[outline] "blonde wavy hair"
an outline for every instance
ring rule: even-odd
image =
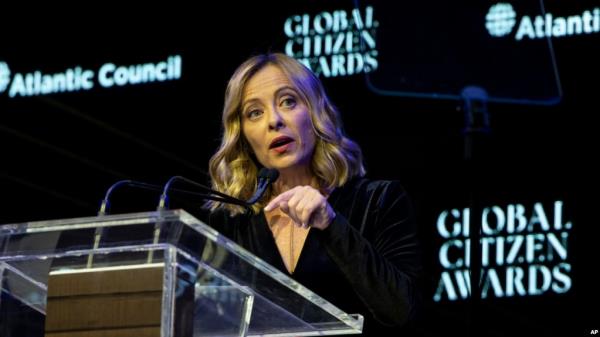
[[[212,181],[212,187],[218,191],[245,200],[252,196],[257,187],[257,173],[261,166],[252,153],[251,148],[242,131],[241,109],[244,88],[250,78],[267,65],[277,66],[287,77],[309,111],[316,140],[311,165],[311,170],[322,189],[330,191],[343,185],[353,177],[365,175],[362,152],[358,144],[345,136],[340,116],[335,106],[330,102],[320,81],[309,69],[294,59],[282,53],[269,53],[252,57],[239,66],[230,79],[226,91],[222,119],[223,131],[221,144],[209,162],[209,171]],[[208,202],[210,209],[225,208],[233,215],[243,213],[243,207],[217,202]],[[270,187],[263,197],[252,207],[256,213],[274,196]]]

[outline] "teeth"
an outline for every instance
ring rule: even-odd
[[[293,140],[289,139],[282,139],[282,140],[275,142],[272,146],[272,148],[278,147],[286,144],[291,142]]]

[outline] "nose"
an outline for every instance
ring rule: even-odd
[[[270,108],[269,117],[269,129],[272,130],[278,130],[285,126],[284,121],[279,110],[275,107],[271,109]]]

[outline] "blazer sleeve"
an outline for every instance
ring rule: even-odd
[[[322,242],[328,254],[350,283],[360,299],[378,322],[387,325],[402,325],[414,316],[414,309],[419,296],[416,284],[421,268],[414,216],[411,203],[407,194],[398,182],[387,182],[367,195],[364,212],[361,216],[362,223],[352,225],[339,212],[328,227],[321,232]]]

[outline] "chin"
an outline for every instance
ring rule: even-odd
[[[291,167],[293,167],[293,165],[276,164],[274,166],[273,164],[270,168],[279,170],[280,171],[285,170]]]
[[[289,153],[289,154],[277,158],[273,158],[269,163],[269,165],[265,165],[265,167],[271,168],[279,170],[284,170],[296,167],[303,166],[305,161],[309,163],[311,161],[299,156],[295,153]]]
[[[274,163],[271,163],[270,168],[276,169],[282,171],[280,170],[285,170],[293,167],[297,165],[297,162],[287,159],[285,160],[280,160]]]

